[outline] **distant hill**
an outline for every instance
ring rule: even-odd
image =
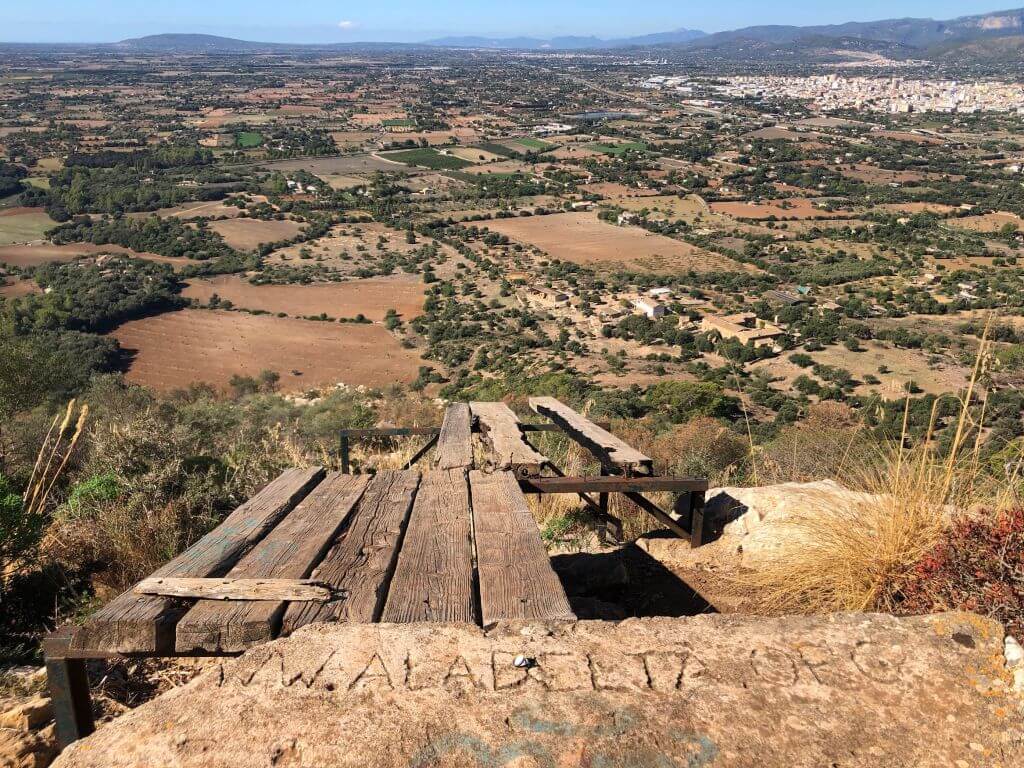
[[[169,33],[124,40],[114,45],[117,47],[144,51],[233,53],[248,52],[258,52],[285,46],[273,43],[262,43],[204,34],[185,34]]]
[[[499,38],[489,38],[477,36],[448,37],[431,40],[425,44],[440,47],[455,47],[501,49],[538,50],[546,49],[561,50],[607,49],[626,47],[685,43],[708,37],[706,32],[682,28],[673,31],[626,38],[604,39],[592,36],[565,36],[546,39],[527,37]]]
[[[414,49],[427,47],[532,50],[552,50],[669,49],[709,53],[717,58],[747,60],[757,56],[792,56],[809,52],[816,57],[827,56],[830,50],[853,49],[877,52],[895,56],[958,60],[982,60],[995,61],[1019,58],[1024,46],[1024,8],[971,15],[945,21],[911,18],[814,26],[762,25],[711,34],[686,28],[639,36],[608,39],[591,36],[563,36],[550,38],[461,36],[440,38],[417,44],[381,43],[345,43],[310,45],[258,42],[201,34],[161,34],[126,40],[113,45],[118,48],[157,53],[198,53],[227,54],[328,49]]]
[[[781,44],[790,43],[807,38],[838,38],[870,40],[893,43],[920,49],[927,49],[952,42],[969,42],[981,39],[1011,36],[1024,34],[1024,8],[962,17],[948,21],[908,18],[866,22],[851,22],[837,25],[799,26],[772,25],[748,27],[736,30],[712,34],[696,42],[696,46],[703,47],[717,46],[733,40],[756,40]]]
[[[410,44],[383,42],[367,42],[312,44],[257,42],[204,34],[188,34],[170,33],[123,40],[112,45],[116,48],[153,53],[232,54],[243,53],[264,53],[348,49],[410,49],[423,48],[424,44]]]

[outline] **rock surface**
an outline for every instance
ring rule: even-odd
[[[128,713],[64,752],[54,764],[62,768],[298,766],[544,768],[701,768],[705,766],[1008,766],[1024,764],[1022,700],[1011,693],[1001,625],[967,613],[905,619],[874,615],[768,618],[710,615],[679,619],[653,619],[498,627],[488,632],[466,625],[315,625],[216,666],[191,683]]]
[[[857,509],[866,504],[882,503],[879,496],[848,490],[831,479],[808,483],[792,483],[755,487],[725,487],[710,489],[706,494],[705,514],[710,516],[713,539],[710,544],[692,550],[688,541],[674,537],[664,537],[661,531],[639,538],[636,544],[662,562],[674,562],[699,567],[708,565],[725,569],[757,565],[755,560],[784,543],[790,544],[800,531],[784,525],[795,517],[816,509],[848,510],[855,515]]]
[[[31,732],[10,728],[0,728],[0,768],[44,768],[50,765],[56,750],[56,741],[52,725],[38,732]]]

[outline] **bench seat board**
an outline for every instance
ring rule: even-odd
[[[363,494],[371,476],[331,473],[226,575],[232,578],[306,578],[319,562]],[[228,602],[200,599],[179,621],[176,630],[176,650],[180,653],[197,651],[234,653],[276,637],[287,603],[269,600]]]
[[[217,577],[225,575],[238,560],[260,540],[319,483],[325,472],[319,468],[287,470],[233,512],[215,529],[178,556],[154,572],[152,577]],[[179,618],[192,603],[179,599],[139,595],[129,590],[100,609],[80,627],[76,629],[71,640],[71,648],[78,651],[95,651],[103,653],[144,654],[158,655],[174,652],[174,629]]]
[[[317,622],[373,622],[379,620],[397,559],[401,539],[419,482],[419,474],[414,471],[385,471],[377,474],[370,481],[349,523],[336,539],[331,549],[310,576],[314,580],[345,592],[344,597],[323,603],[290,603],[284,617],[281,634],[285,635],[306,624]]]
[[[472,535],[467,476],[463,470],[437,471],[423,475],[415,501],[381,620],[388,623],[431,622],[477,622],[473,593]]]
[[[473,414],[479,421],[484,438],[490,449],[495,467],[500,470],[508,470],[523,471],[529,474],[538,474],[548,462],[547,457],[535,450],[525,439],[518,418],[508,405],[502,402],[474,402],[470,405]]]
[[[513,474],[509,472],[496,472],[489,475],[475,470],[470,476],[482,619],[485,628],[500,620],[528,619],[545,620],[571,620],[575,617],[560,581],[552,568],[537,525]]]
[[[467,403],[454,403],[446,409],[439,435],[435,455],[436,467],[441,470],[468,469],[473,466],[472,421],[470,409]]]
[[[652,460],[611,433],[595,424],[584,416],[553,397],[531,397],[529,401],[531,409],[540,415],[549,418],[573,439],[589,451],[605,465],[631,471],[651,472]]]

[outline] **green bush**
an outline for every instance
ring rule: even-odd
[[[657,383],[650,387],[645,396],[646,403],[654,409],[664,414],[674,423],[682,423],[698,416],[727,417],[737,414],[738,404],[736,398],[726,395],[720,387],[710,382],[667,381]]]
[[[111,472],[92,476],[85,480],[74,485],[70,490],[66,506],[72,515],[78,515],[87,506],[115,500],[121,492],[121,486],[116,477]]]
[[[15,490],[8,479],[0,474],[0,575],[5,574],[11,569],[28,559],[38,543],[42,532],[43,524],[43,517],[37,514],[29,515],[24,514],[22,498]]]

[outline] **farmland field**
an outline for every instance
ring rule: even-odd
[[[511,142],[517,144],[521,145],[531,150],[541,152],[554,148],[555,145],[542,141],[532,137],[520,137]]]
[[[369,154],[357,154],[332,157],[310,157],[290,159],[259,164],[269,169],[287,173],[298,170],[304,170],[321,177],[325,175],[368,174],[378,170],[395,171],[398,164]]]
[[[606,155],[617,156],[621,156],[630,151],[646,151],[646,144],[642,142],[622,142],[613,144],[607,143],[598,143],[589,145],[589,148]]]
[[[249,218],[217,221],[210,223],[210,228],[220,234],[228,245],[238,249],[254,249],[265,243],[270,243],[288,239],[293,237],[301,231],[303,224],[289,220],[275,220],[267,221]]]
[[[149,212],[128,213],[127,217],[144,219],[154,215],[161,217],[175,217],[183,219],[198,218],[228,217],[235,218],[241,214],[241,210],[234,206],[226,205],[221,201],[202,201],[185,203],[171,208],[164,208]]]
[[[240,148],[254,148],[260,146],[263,142],[263,137],[260,133],[248,131],[244,131],[239,133],[238,133],[236,138],[237,144]]]
[[[603,222],[593,213],[569,213],[488,221],[486,227],[517,241],[538,247],[557,259],[583,264],[619,264],[656,271],[685,271],[691,269],[701,271],[743,269],[740,265],[724,256],[706,251],[686,243],[634,227],[621,227]]]
[[[4,282],[4,278],[0,277],[0,296],[12,298],[22,296],[41,293],[41,290],[35,282],[29,279],[24,279],[20,280],[9,278],[7,282]]]
[[[1024,224],[1024,220],[1012,213],[1006,212],[994,212],[989,214],[970,216],[950,220],[947,225],[976,232],[989,233],[997,232],[1008,225],[1015,230],[1021,229]]]
[[[414,351],[405,349],[380,325],[327,323],[226,311],[183,310],[125,323],[111,333],[132,358],[126,377],[131,381],[166,391],[203,381],[224,388],[234,374],[256,375],[264,369],[279,372],[281,391],[290,392],[342,382],[351,385],[383,386],[395,382],[411,382],[417,375],[420,358]]]
[[[8,245],[18,243],[25,243],[42,239],[46,231],[57,225],[42,209],[30,208],[11,208],[0,212],[0,245]]]
[[[183,295],[206,304],[214,294],[240,308],[273,312],[284,312],[292,316],[315,316],[323,313],[336,318],[353,318],[360,314],[373,321],[382,321],[388,309],[394,309],[406,320],[421,314],[424,296],[422,283],[406,277],[355,280],[338,283],[254,285],[238,275],[225,275],[206,279],[197,279],[189,281]]]
[[[779,219],[807,219],[836,217],[837,211],[830,212],[819,207],[814,200],[806,198],[790,198],[782,200],[767,200],[761,203],[749,202],[716,202],[711,204],[711,210],[716,213],[720,213],[738,218],[757,219],[766,219],[772,217]]]
[[[473,163],[453,155],[444,155],[432,148],[422,148],[418,149],[398,151],[379,155],[388,160],[412,166],[426,167],[435,170],[459,170],[473,165]]]
[[[185,258],[162,257],[156,254],[135,252],[123,247],[111,244],[97,245],[90,243],[76,243],[61,245],[47,243],[12,245],[0,246],[0,264],[22,267],[29,267],[52,262],[69,262],[83,256],[90,256],[105,253],[125,254],[149,260],[172,264],[177,268],[193,262]]]
[[[296,266],[315,261],[325,266],[355,269],[362,263],[361,254],[379,253],[378,244],[383,237],[385,249],[402,253],[408,253],[416,249],[420,245],[407,243],[403,233],[386,227],[378,223],[342,225],[334,228],[328,235],[300,245],[293,245],[273,252],[266,258],[266,263],[271,264],[289,263]],[[300,253],[304,247],[313,254],[313,259],[303,260]]]

